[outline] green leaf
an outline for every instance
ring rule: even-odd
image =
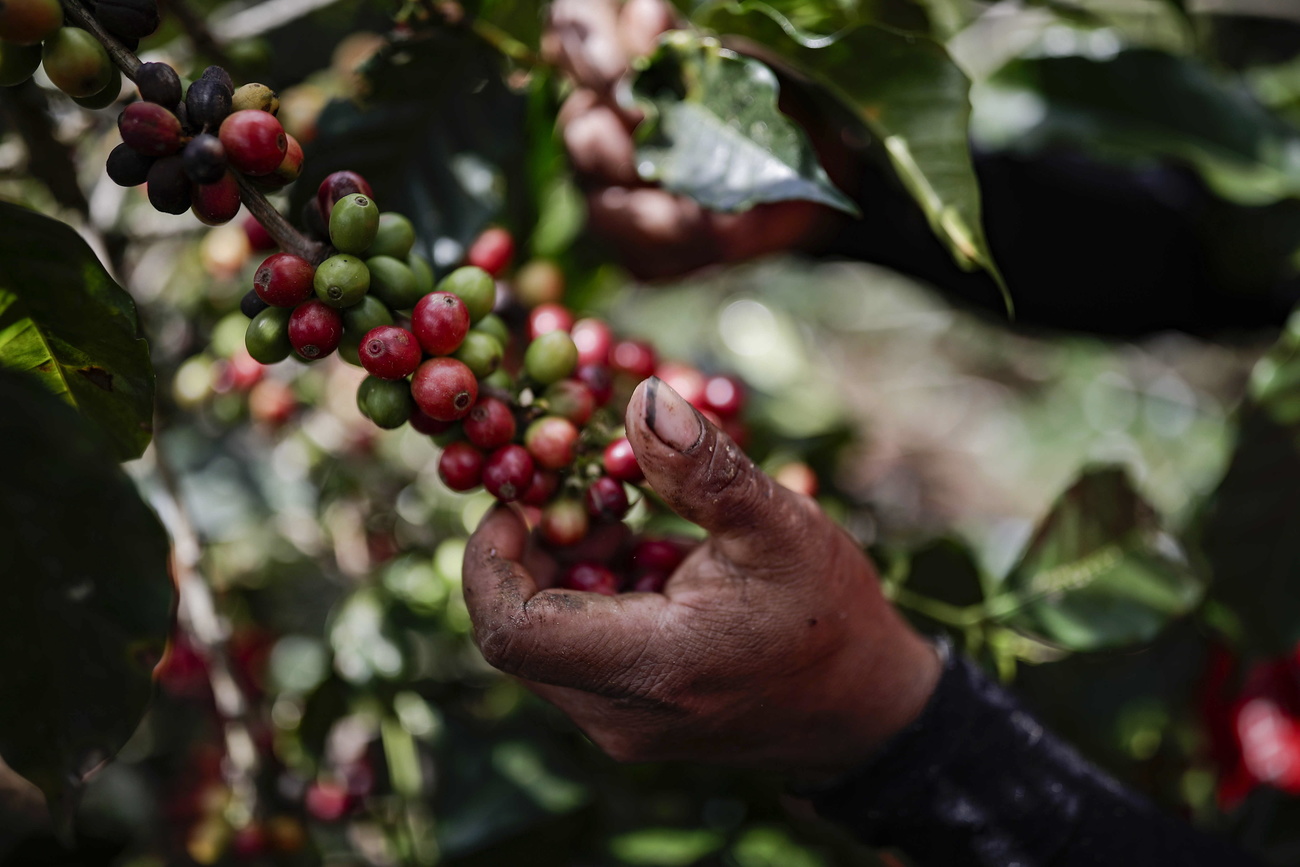
[[[0,263],[0,367],[31,373],[104,431],[121,461],[139,457],[151,440],[155,378],[147,344],[141,335],[134,301],[110,277],[86,243],[67,225],[13,204],[0,201]]]
[[[1221,197],[1246,206],[1264,205],[1300,194],[1300,133],[1273,116],[1243,88],[1223,81],[1195,61],[1149,49],[1134,49],[1103,59],[1078,56],[1029,58],[1012,62],[991,78],[979,91],[972,135],[984,147],[1030,154],[1061,146],[1082,147],[1095,156],[1124,164],[1144,164],[1156,159],[1171,159],[1191,165]]]
[[[632,88],[646,111],[646,121],[638,127],[637,168],[644,179],[691,198],[708,208],[724,212],[743,211],[758,203],[794,200],[812,201],[857,214],[856,205],[835,187],[819,163],[816,153],[804,132],[777,109],[779,85],[773,72],[760,62],[722,49],[716,40],[677,30],[664,39],[655,55],[642,65]]]
[[[720,3],[699,15],[699,20],[719,33],[735,34],[770,50],[839,99],[862,125],[862,131],[881,145],[894,171],[924,212],[931,226],[964,269],[985,268],[1001,286],[1009,311],[1012,303],[988,248],[982,224],[980,194],[968,146],[969,81],[940,44],[924,36],[871,25],[854,25],[828,36],[814,36],[799,30],[769,5],[750,1]]]
[[[93,428],[29,378],[0,372],[0,449],[8,457],[0,497],[0,635],[0,757],[44,791],[52,809],[65,814],[86,775],[117,752],[139,724],[151,695],[151,671],[162,655],[171,624],[174,594],[168,567],[169,543],[165,532]]]
[[[1003,589],[1010,594],[989,604],[995,618],[1072,650],[1088,651],[1152,640],[1169,620],[1189,612],[1201,599],[1204,584],[1174,537],[1162,529],[1153,508],[1134,491],[1121,468],[1101,468],[1086,472],[1064,493],[1035,534],[1020,561],[1007,578]]]

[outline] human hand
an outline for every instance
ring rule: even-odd
[[[551,4],[542,52],[568,73],[577,86],[560,111],[558,123],[578,180],[587,192],[590,228],[610,243],[628,268],[641,279],[673,277],[711,264],[741,261],[777,251],[802,248],[816,241],[842,216],[821,205],[797,201],[764,204],[739,214],[722,214],[703,209],[692,200],[643,183],[636,170],[633,132],[641,116],[621,103],[617,91],[632,59],[652,52],[659,34],[676,26],[675,13],[665,0],[578,0],[576,0],[556,0]],[[782,107],[790,112],[789,101],[783,98]]]
[[[627,434],[648,482],[672,509],[710,533],[671,576],[662,594],[636,593],[608,596],[555,588],[523,520],[507,506],[491,511],[468,543],[463,588],[479,646],[491,665],[524,679],[525,685],[563,710],[602,750],[622,761],[689,760],[771,770],[805,781],[834,777],[863,761],[919,714],[938,680],[940,665],[935,649],[909,628],[882,596],[872,565],[852,538],[823,514],[813,501],[773,483],[738,448],[662,381],[652,378],[638,386],[627,407]]]

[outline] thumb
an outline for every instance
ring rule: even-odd
[[[734,562],[767,569],[798,554],[806,541],[818,534],[808,532],[819,514],[812,501],[780,486],[760,470],[727,435],[715,427],[665,382],[654,376],[639,384],[629,402],[625,419],[627,435],[647,482],[677,514],[708,531],[723,555]]]

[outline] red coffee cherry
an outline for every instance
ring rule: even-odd
[[[168,109],[155,103],[143,101],[129,104],[119,116],[118,127],[123,142],[138,153],[148,156],[167,156],[181,149],[182,128],[179,119]]]
[[[727,375],[715,375],[706,380],[704,390],[704,402],[706,407],[725,420],[738,414],[743,409],[746,399],[746,394],[743,384],[735,378]]]
[[[462,492],[473,490],[481,484],[485,458],[483,453],[470,444],[462,442],[450,443],[444,450],[439,460],[438,472],[441,479],[452,490]]]
[[[493,227],[486,230],[473,242],[466,255],[466,264],[481,268],[494,277],[498,276],[509,266],[514,254],[514,240],[509,232],[499,227]]]
[[[576,544],[586,537],[589,527],[589,517],[584,506],[576,500],[566,497],[552,502],[543,509],[539,523],[539,531],[549,544],[559,547],[564,547]]]
[[[564,379],[549,386],[543,396],[550,413],[566,418],[577,426],[584,426],[595,411],[596,401],[591,391],[585,384],[574,379]]]
[[[512,442],[516,432],[516,421],[507,403],[492,397],[480,397],[462,423],[463,430],[469,441],[480,448],[489,450],[498,448]]]
[[[318,188],[316,200],[319,210],[327,224],[335,203],[346,196],[356,193],[361,193],[373,199],[373,190],[365,178],[353,171],[338,171],[329,175],[323,180]]]
[[[327,356],[337,348],[342,337],[343,325],[341,313],[318,300],[313,299],[296,307],[290,316],[288,327],[289,340],[295,351],[304,359],[313,360]]]
[[[573,314],[566,308],[561,305],[547,303],[539,306],[530,311],[528,319],[528,337],[531,342],[541,335],[553,331],[570,331],[574,324]]]
[[[576,371],[573,378],[585,385],[589,390],[597,407],[604,406],[613,398],[614,386],[610,369],[603,365],[580,365]]]
[[[607,365],[614,341],[613,333],[609,325],[602,320],[593,318],[585,318],[573,323],[569,331],[578,349],[578,365],[594,364]]]
[[[663,572],[648,572],[635,579],[629,589],[632,592],[662,593],[670,577],[669,573]]]
[[[607,568],[595,562],[584,562],[572,565],[563,575],[559,585],[565,589],[596,593],[612,596],[618,592],[618,578]]]
[[[436,436],[445,433],[455,426],[455,422],[445,422],[434,419],[426,414],[416,406],[412,411],[409,418],[409,422],[412,428],[423,435]]]
[[[280,166],[287,152],[288,144],[285,132],[279,121],[270,113],[254,109],[246,109],[231,113],[220,125],[219,136],[230,165],[244,174],[255,176],[271,174]]]
[[[653,538],[642,538],[634,546],[631,558],[633,569],[638,572],[652,572],[671,573],[684,561],[686,552],[683,546],[669,539]]]
[[[233,174],[226,172],[218,182],[203,184],[194,183],[191,189],[192,207],[193,212],[200,221],[209,226],[217,226],[227,223],[237,215],[241,206],[240,190]]]
[[[249,214],[241,224],[253,250],[258,251],[274,250],[278,244],[255,216]]]
[[[376,327],[365,334],[358,349],[362,365],[370,374],[385,379],[402,379],[413,373],[419,365],[422,358],[421,350],[415,335],[405,329],[395,326],[387,325]]]
[[[545,416],[530,424],[525,434],[525,447],[539,465],[549,469],[563,469],[573,463],[579,432],[575,425],[567,419],[559,416]]]
[[[644,476],[629,441],[626,437],[621,437],[609,443],[603,453],[603,466],[607,475],[617,480],[632,483],[637,483],[643,480]]]
[[[449,292],[433,292],[423,297],[416,303],[412,315],[412,329],[426,353],[436,356],[450,355],[459,348],[470,328],[470,317],[468,309],[461,297]]]
[[[520,498],[531,485],[534,469],[534,463],[528,452],[523,447],[516,445],[506,445],[492,452],[487,458],[484,465],[482,482],[487,491],[502,502],[511,502]]]
[[[420,409],[435,420],[447,422],[461,420],[470,410],[478,397],[478,385],[473,373],[465,364],[454,358],[429,358],[417,368],[413,376],[411,386],[412,395]]]
[[[520,502],[528,505],[540,507],[547,505],[559,487],[559,475],[553,471],[535,467],[532,481],[528,489],[520,498]],[[584,522],[586,517],[583,511]]]
[[[614,344],[610,354],[610,364],[616,372],[625,373],[639,382],[654,374],[657,363],[657,354],[651,345],[643,341],[623,340]]]
[[[690,404],[699,409],[705,409],[705,377],[696,369],[688,365],[670,361],[659,364],[655,371],[655,375],[667,384]]]
[[[622,483],[608,476],[600,476],[588,487],[585,497],[585,504],[592,517],[610,521],[621,520],[627,512],[630,506],[626,491]]]
[[[271,306],[284,307],[293,307],[305,301],[313,295],[314,266],[305,259],[288,253],[277,253],[264,260],[254,275],[254,289],[262,300]]]

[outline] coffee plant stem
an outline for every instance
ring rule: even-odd
[[[963,607],[955,606],[914,593],[901,586],[887,585],[883,588],[886,595],[895,605],[914,611],[940,623],[957,628],[964,628],[978,624],[986,617],[984,607],[979,605]]]
[[[105,48],[110,58],[126,77],[135,82],[136,73],[141,63],[137,56],[114,37],[106,31],[81,0],[62,0],[65,13],[78,25],[93,35]]]

